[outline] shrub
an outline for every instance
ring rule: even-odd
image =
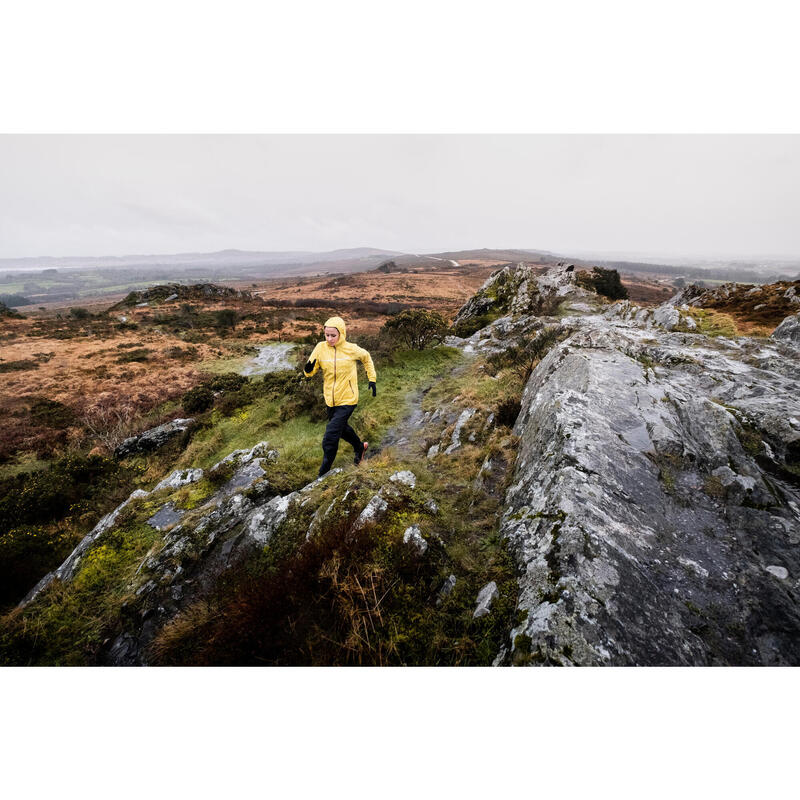
[[[16,476],[0,481],[0,531],[4,532],[19,526],[45,522],[62,517],[77,501],[90,499],[97,483],[102,479],[114,474],[118,468],[113,460],[99,456],[67,455],[56,461],[46,470]]]
[[[72,307],[69,309],[69,313],[72,318],[79,320],[84,320],[90,318],[91,316],[90,312],[86,308],[82,307]]]
[[[192,360],[196,358],[198,354],[197,348],[190,346],[186,348],[182,348],[178,346],[172,346],[167,348],[164,354],[167,358],[179,360]]]
[[[10,308],[16,307],[17,306],[30,305],[31,301],[27,298],[18,294],[0,294],[0,303]]]
[[[237,391],[250,381],[248,378],[237,373],[224,373],[213,378],[209,385],[212,391],[227,392]]]
[[[14,309],[9,307],[4,303],[0,301],[0,317],[5,317],[19,319],[24,319],[24,316]]]
[[[213,312],[215,328],[216,327],[223,330],[228,329],[235,330],[239,317],[235,309],[221,309]]]
[[[267,374],[263,378],[262,384],[264,395],[271,399],[283,399],[279,414],[281,421],[285,421],[308,412],[312,421],[320,421],[326,418],[326,414],[317,383],[307,379],[301,374],[292,370],[286,370]]]
[[[441,343],[447,334],[448,324],[442,315],[438,312],[422,309],[404,310],[396,316],[388,320],[383,326],[383,330],[397,335],[410,349],[423,350],[430,344]]]
[[[187,414],[201,413],[207,410],[213,405],[214,397],[212,390],[206,385],[201,385],[193,388],[188,391],[182,396],[181,401],[184,411]]]
[[[55,566],[63,562],[79,541],[81,536],[70,532],[67,528],[37,525],[30,525],[12,529],[0,535],[0,607],[18,601],[35,586],[38,580]]]
[[[148,348],[137,348],[120,354],[115,362],[121,364],[135,362],[144,362],[148,360],[151,352]]]
[[[622,284],[620,279],[619,272],[615,269],[609,270],[597,267],[594,267],[591,274],[583,272],[576,278],[576,282],[585,288],[592,289],[601,295],[613,300],[622,299],[627,299],[629,295],[627,290]]]
[[[559,339],[564,332],[556,325],[542,329],[535,337],[520,345],[513,346],[504,351],[493,354],[486,360],[495,370],[513,367],[525,384],[536,365]]]
[[[45,398],[38,398],[31,405],[29,409],[29,414],[33,422],[40,425],[44,425],[55,428],[66,428],[74,422],[75,416],[72,410],[67,406],[59,402]]]
[[[21,360],[5,362],[5,361],[0,362],[0,373],[6,373],[14,371],[25,371],[37,369],[39,365],[36,361],[29,360]]]
[[[462,338],[467,338],[496,319],[497,315],[489,313],[467,318],[454,325],[451,330],[452,335]]]

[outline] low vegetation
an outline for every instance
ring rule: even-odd
[[[605,269],[594,266],[591,272],[582,271],[577,274],[576,283],[580,286],[594,291],[598,294],[613,300],[626,299],[630,296],[628,291],[622,284],[619,273],[616,269]]]

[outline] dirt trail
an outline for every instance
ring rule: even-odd
[[[380,443],[373,450],[374,455],[389,447],[399,448],[402,452],[411,453],[414,448],[418,449],[421,444],[418,434],[422,432],[430,414],[423,411],[422,405],[424,397],[431,388],[438,382],[452,376],[458,376],[464,372],[474,358],[474,354],[464,353],[465,360],[445,370],[430,381],[423,387],[414,391],[408,396],[409,408],[407,412],[399,422],[386,433]]]

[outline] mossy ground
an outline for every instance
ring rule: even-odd
[[[97,653],[119,616],[124,602],[132,597],[131,581],[139,564],[160,538],[160,534],[139,518],[150,509],[137,508],[133,502],[123,513],[117,526],[102,536],[81,560],[74,579],[67,584],[55,580],[29,608],[13,611],[4,618],[0,633],[0,663],[19,665],[82,665],[94,663]]]
[[[294,512],[260,555],[226,578],[213,596],[196,603],[166,626],[155,642],[150,657],[162,664],[237,664],[488,665],[493,661],[510,627],[516,601],[516,585],[511,560],[496,531],[501,492],[493,496],[476,490],[472,483],[485,455],[481,448],[475,447],[429,463],[386,451],[357,470],[350,469],[332,477],[315,489],[307,504]],[[370,498],[400,469],[410,469],[418,478],[417,485],[391,504],[385,519],[354,533],[351,523]],[[480,589],[494,579],[500,592],[489,615],[474,620],[475,599]],[[405,529],[416,524],[429,545],[424,556],[402,541]],[[309,540],[305,538],[317,509],[330,510]],[[439,593],[449,574],[457,576],[454,589],[438,604]],[[499,435],[494,448],[513,447],[508,434]],[[438,503],[437,513],[424,505],[432,498]]]
[[[497,531],[508,466],[514,461],[517,442],[506,426],[499,426],[473,443],[467,442],[455,453],[429,459],[411,455],[406,448],[390,447],[355,470],[351,465],[316,487],[303,506],[294,511],[260,556],[226,579],[214,596],[193,604],[164,628],[152,647],[151,659],[163,664],[413,664],[486,665],[492,662],[511,627],[516,603],[516,582],[510,557]],[[511,372],[498,382],[478,360],[438,380],[422,400],[426,410],[455,401],[456,408],[480,406],[480,424],[463,432],[478,432],[490,412],[515,390]],[[357,535],[352,532],[353,519],[380,488],[391,484],[388,476],[405,468],[417,475],[417,485],[389,508],[386,518]],[[501,593],[485,618],[473,619],[476,595],[492,579]],[[488,455],[502,472],[491,489],[476,484],[476,476]],[[405,529],[416,524],[429,545],[423,557],[402,541]],[[455,588],[439,602],[439,592],[450,574],[456,577]],[[425,503],[432,499],[439,509],[435,512]],[[314,516],[327,511],[312,527]]]
[[[721,336],[732,338],[740,336],[767,337],[773,332],[774,326],[755,323],[734,313],[705,308],[692,307],[686,313],[695,319],[697,326],[696,332],[712,337]],[[686,330],[685,325],[680,325],[677,330]]]
[[[489,663],[505,630],[505,606],[514,602],[510,563],[492,531],[494,499],[481,499],[468,484],[484,458],[480,447],[468,447],[456,457],[439,462],[434,471],[424,462],[403,462],[390,450],[355,469],[350,452],[341,453],[338,462],[347,469],[324,485],[318,504],[355,477],[362,483],[360,499],[388,481],[388,475],[405,465],[421,477],[415,500],[393,511],[380,531],[359,546],[358,557],[345,567],[353,579],[374,582],[400,572],[386,586],[382,608],[391,609],[377,651],[355,649],[352,630],[346,647],[320,655],[326,625],[315,622],[316,655],[310,656],[306,642],[296,663]],[[115,632],[124,604],[132,601],[137,581],[132,579],[149,553],[157,549],[164,538],[144,521],[169,498],[182,510],[196,510],[218,486],[209,476],[198,483],[132,503],[122,514],[117,526],[99,539],[80,564],[74,580],[67,584],[56,582],[23,611],[13,611],[3,619],[0,654],[3,663],[92,664],[100,648]],[[214,412],[211,426],[198,432],[191,444],[169,467],[210,466],[236,448],[247,448],[266,438],[281,453],[277,462],[268,466],[268,479],[283,492],[298,488],[316,477],[323,424],[311,423],[307,415],[279,422],[280,402],[261,398],[227,418]],[[408,395],[459,363],[461,355],[448,347],[427,351],[395,354],[394,363],[379,374],[380,394],[374,399],[361,386],[363,414],[354,423],[364,437],[376,441],[405,414]],[[296,557],[297,534],[308,522],[302,515],[270,547],[263,563],[270,575]],[[495,616],[473,621],[471,616],[476,592],[491,578],[502,588]],[[164,453],[128,459],[140,485],[166,474]],[[420,524],[431,543],[431,556],[417,563],[402,540],[403,531],[411,524]],[[471,387],[489,405],[501,395],[489,375],[474,379],[469,371],[458,385]],[[438,609],[433,601],[440,586],[451,571],[460,576],[456,589]],[[319,551],[318,579],[343,558],[333,541],[331,553]],[[421,497],[435,496],[442,510],[434,522],[421,509]],[[329,573],[326,585],[331,592],[338,585]],[[305,595],[320,583],[312,581],[298,596]],[[360,624],[375,624],[370,620],[362,614]],[[468,502],[471,510],[465,515],[462,505]],[[258,562],[247,569],[258,571]],[[348,593],[355,584],[345,583]]]
[[[184,468],[193,467],[208,468],[234,450],[250,448],[264,439],[279,453],[278,461],[267,469],[268,477],[282,492],[294,490],[315,478],[322,459],[321,442],[326,422],[314,422],[307,413],[281,423],[280,411],[283,400],[262,398],[227,418],[215,411],[210,426],[197,434],[178,462],[177,467]],[[458,362],[461,356],[454,348],[441,347],[423,351],[404,351],[394,354],[394,365],[380,368],[378,376],[378,394],[373,399],[363,375],[359,379],[359,405],[349,422],[363,440],[378,443],[391,426],[405,414],[409,394]],[[352,464],[353,450],[342,441],[334,467],[342,467]],[[318,386],[322,405],[321,378],[314,378]]]

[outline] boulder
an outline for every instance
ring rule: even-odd
[[[491,581],[482,588],[479,593],[476,600],[476,607],[473,613],[473,618],[479,618],[490,614],[492,602],[500,595],[495,581]]]
[[[784,319],[771,335],[771,338],[788,345],[800,349],[800,314],[795,314]]]
[[[135,436],[125,439],[121,444],[117,446],[114,452],[115,457],[121,459],[136,454],[150,452],[160,448],[176,436],[185,432],[194,421],[193,418],[181,418],[155,427]]]

